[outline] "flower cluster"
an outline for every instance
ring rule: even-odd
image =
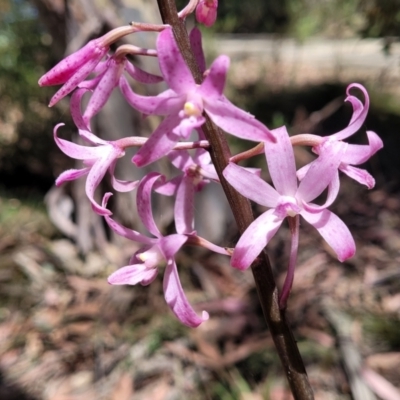
[[[343,141],[358,131],[365,121],[369,106],[368,93],[361,84],[350,84],[347,90],[347,99],[354,111],[348,126],[334,135],[322,137],[307,133],[290,137],[285,127],[270,130],[253,116],[232,104],[223,94],[230,59],[221,54],[207,70],[202,47],[200,31],[195,27],[188,37],[199,69],[205,77],[200,85],[196,83],[180,51],[170,25],[131,24],[114,30],[100,38],[90,42],[83,48],[62,61],[40,79],[39,85],[63,85],[50,101],[50,107],[73,91],[69,107],[80,136],[90,145],[86,146],[66,141],[58,136],[59,124],[54,128],[54,138],[59,148],[68,156],[83,161],[83,168],[64,171],[56,181],[56,185],[86,176],[86,194],[95,212],[103,216],[109,227],[117,234],[143,245],[127,264],[109,277],[109,284],[148,285],[155,279],[161,266],[165,266],[164,285],[165,299],[174,314],[187,326],[196,327],[209,317],[205,310],[198,316],[186,297],[180,282],[175,256],[180,249],[187,245],[201,246],[231,257],[231,266],[242,270],[247,269],[275,234],[284,220],[288,219],[291,230],[291,248],[287,277],[281,292],[281,307],[285,307],[292,285],[298,249],[299,221],[300,215],[316,229],[337,255],[338,260],[343,261],[355,254],[355,242],[345,223],[328,209],[339,193],[339,170],[371,189],[374,185],[374,178],[366,171],[357,167],[366,161],[382,147],[382,140],[373,132],[367,131],[368,145],[349,144]],[[210,182],[218,183],[223,178],[245,197],[267,208],[245,231],[233,250],[218,246],[197,235],[194,220],[194,195]],[[128,137],[113,141],[101,140],[91,129],[91,120],[102,108],[115,88],[120,90],[128,103],[143,115],[156,115],[165,117],[149,138]],[[208,119],[231,136],[263,144],[254,151],[233,157],[219,177],[208,153],[208,144],[202,128]],[[112,193],[105,193],[100,205],[95,199],[95,192],[108,171],[110,175],[113,189],[124,192],[136,190],[138,216],[150,235],[146,235],[123,226],[113,218],[107,204]],[[125,150],[128,146],[140,148],[131,161],[138,169],[165,157],[181,172],[170,180],[158,172],[150,172],[139,181],[122,181],[115,178],[114,171],[118,159],[125,156]],[[165,235],[158,228],[153,217],[151,198],[153,192],[175,197],[174,214],[176,233]],[[144,49],[126,45],[117,48],[114,54],[110,54],[110,45],[125,35],[145,30],[159,32],[155,49]],[[218,2],[214,0],[193,0],[177,15],[183,19],[194,11],[199,22],[209,26],[215,22]],[[265,153],[266,161],[273,186],[263,180],[259,172],[239,166],[236,161],[259,152],[261,147]],[[151,74],[142,70],[127,59],[128,54],[157,57],[162,76]],[[155,96],[138,95],[132,89],[124,73],[142,84],[165,82],[167,89]],[[293,145],[309,145],[316,156],[316,160],[296,171]],[[326,202],[321,205],[313,203],[326,190]],[[352,93],[356,89],[364,95],[363,103]],[[88,92],[91,96],[85,107],[81,97]]]

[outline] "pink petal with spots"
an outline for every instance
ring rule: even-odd
[[[90,167],[86,167],[88,168],[78,169],[70,169],[61,173],[55,182],[56,186],[60,186],[61,185],[67,181],[70,181],[75,180],[89,173]]]
[[[164,78],[169,87],[178,94],[185,94],[197,88],[193,77],[183,58],[176,42],[171,28],[166,28],[158,35],[156,47],[157,46],[158,59],[161,71]]]
[[[191,31],[189,35],[190,44],[196,60],[202,74],[204,74],[204,73],[206,69],[206,63],[204,54],[202,46],[202,40],[201,31],[196,27],[194,27]]]
[[[229,57],[222,55],[215,59],[211,66],[208,74],[199,88],[198,92],[209,101],[211,101],[214,99],[218,99],[222,96],[226,81],[227,73],[230,63]]]
[[[351,257],[355,254],[355,242],[347,226],[334,214],[326,209],[318,213],[310,213],[304,210],[301,213],[304,219],[317,229],[320,234],[336,253],[338,260],[342,262]]]
[[[98,63],[107,52],[109,48],[103,48],[99,45],[99,41],[96,39],[87,43],[83,48],[68,56],[61,61],[54,67],[39,79],[39,86],[59,85],[66,82],[84,65],[94,59],[98,59]]]
[[[179,277],[176,264],[173,260],[169,260],[165,271],[163,283],[165,299],[167,303],[172,311],[182,323],[190,327],[197,327],[203,322],[209,319],[209,316],[207,312],[203,311],[201,316],[198,316],[190,304],[182,288]]]

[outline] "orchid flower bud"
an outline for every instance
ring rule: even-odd
[[[200,1],[196,9],[196,17],[197,21],[203,24],[208,27],[212,26],[215,23],[217,15],[218,0],[200,0]]]
[[[100,61],[107,53],[111,44],[126,35],[135,31],[134,26],[125,26],[114,29],[100,38],[89,41],[84,47],[65,58],[39,79],[39,86],[47,86],[63,84],[50,101],[49,106],[51,107],[77,87],[95,68]]]

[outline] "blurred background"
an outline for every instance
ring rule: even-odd
[[[127,263],[137,246],[112,235],[93,212],[84,195],[84,179],[56,189],[53,181],[62,171],[75,165],[53,144],[52,131],[55,124],[64,121],[63,138],[78,140],[70,117],[68,98],[49,109],[47,105],[56,88],[38,88],[37,79],[66,55],[78,49],[89,40],[130,21],[160,22],[155,0],[0,0],[0,400],[163,399],[283,400],[291,397],[257,300],[251,273],[232,270],[228,258],[193,249],[181,251],[177,259],[184,289],[197,310],[209,310],[211,319],[196,329],[187,329],[176,320],[164,302],[161,276],[148,287],[111,287],[105,282],[109,274]],[[350,140],[365,144],[365,130],[375,130],[382,138],[386,146],[364,166],[376,177],[376,187],[370,191],[343,176],[340,195],[332,209],[347,223],[357,242],[357,256],[341,265],[314,230],[302,223],[298,268],[287,312],[318,399],[400,399],[400,201],[399,197],[400,147],[400,2],[396,0],[251,0],[220,0],[217,25],[203,33],[208,62],[222,52],[232,57],[226,95],[272,128],[285,124],[292,134],[307,132],[328,135],[348,125],[352,107],[344,102],[346,86],[353,81],[364,84],[370,93],[371,107],[364,127]],[[199,233],[223,246],[233,246],[238,235],[220,188],[211,185],[197,203]],[[149,135],[157,120],[144,120],[127,105],[116,89],[109,103],[94,121],[93,130],[106,140],[131,135]],[[286,272],[289,233],[283,226],[268,248],[278,283],[282,284]],[[138,230],[134,194],[115,194],[112,204],[115,219]],[[171,199],[157,198],[155,212],[159,225],[165,232],[172,227]],[[143,172],[133,170],[129,155],[118,164],[117,175],[123,179],[138,179]],[[143,47],[154,47],[155,35],[138,34],[125,40]],[[299,166],[313,159],[307,149],[295,149]],[[158,72],[154,60],[133,60],[149,71]],[[134,88],[142,94],[157,94],[163,86]],[[234,154],[245,148],[238,140],[230,140]],[[264,166],[262,156],[253,160],[255,166]]]

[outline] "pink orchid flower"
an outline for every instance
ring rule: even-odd
[[[346,101],[350,102],[353,108],[353,114],[349,124],[346,128],[330,136],[322,137],[316,135],[306,134],[296,136],[300,139],[306,137],[310,143],[314,144],[313,150],[316,154],[320,154],[321,150],[321,146],[339,146],[343,140],[353,135],[361,128],[365,121],[369,108],[369,98],[368,93],[362,85],[357,83],[353,83],[348,86],[346,91],[347,95]],[[359,165],[364,163],[378,151],[383,147],[383,142],[375,132],[367,131],[369,145],[361,145],[349,144],[339,165],[338,169],[353,179],[371,189],[375,184],[374,178],[365,170],[353,166]],[[356,97],[350,94],[351,89],[357,88],[363,93],[365,100],[365,105]],[[338,192],[339,188],[339,176],[336,172],[331,185],[331,189]],[[312,164],[312,163],[298,170],[298,178],[302,179]]]
[[[111,31],[99,38],[89,41],[84,47],[65,58],[39,79],[39,86],[48,86],[64,84],[55,94],[50,101],[49,106],[51,107],[77,87],[88,75],[94,71],[96,66],[107,53],[109,49],[110,44],[122,37],[134,31],[133,26],[122,26]]]
[[[199,3],[196,8],[196,17],[197,21],[203,24],[208,27],[210,27],[215,23],[217,15],[218,1],[219,0],[200,0]]]
[[[214,123],[227,132],[238,137],[255,141],[275,141],[272,133],[260,122],[248,113],[238,108],[228,101],[223,95],[229,61],[228,56],[219,56],[213,63],[208,74],[201,85],[197,85],[179,50],[171,28],[167,28],[159,34],[157,41],[157,50],[160,68],[164,79],[170,88],[157,96],[141,96],[134,93],[126,80],[122,77],[120,81],[120,88],[130,105],[146,115],[166,115],[166,117],[150,137],[148,141],[133,158],[134,164],[141,166],[151,163],[166,155],[174,146],[177,141],[188,138],[193,129],[199,129],[205,122],[204,111]],[[195,40],[200,35],[194,35]],[[195,53],[200,52],[197,47]]]
[[[322,145],[320,149],[320,155],[309,169],[299,185],[297,181],[294,152],[285,126],[272,131],[277,139],[277,143],[269,143],[264,146],[269,170],[275,189],[256,175],[235,164],[231,163],[224,169],[224,175],[230,184],[244,196],[269,209],[258,217],[246,230],[239,240],[234,250],[231,260],[232,266],[242,270],[248,268],[275,234],[285,218],[300,215],[308,222],[315,227],[328,244],[332,247],[339,260],[343,261],[353,256],[355,252],[355,244],[353,238],[346,225],[334,214],[325,208],[334,201],[329,194],[325,205],[319,206],[310,202],[321,194],[331,181],[337,169],[346,150],[347,144],[338,142],[337,146]]]
[[[54,139],[59,148],[67,155],[72,158],[83,161],[86,167],[79,169],[71,169],[64,172],[57,178],[56,185],[59,186],[65,182],[77,179],[85,175],[89,175],[87,177],[85,190],[88,198],[92,204],[94,211],[101,215],[109,215],[110,211],[97,203],[94,198],[94,192],[109,169],[112,179],[112,185],[114,189],[121,192],[125,192],[133,190],[138,185],[138,181],[131,182],[118,180],[114,176],[114,171],[117,160],[125,154],[123,147],[119,146],[117,141],[113,142],[105,141],[99,138],[90,132],[80,129],[78,134],[96,147],[82,146],[65,140],[58,137],[57,132],[58,128],[65,124],[57,124],[54,129]]]
[[[138,283],[149,285],[156,278],[160,264],[166,264],[163,284],[165,300],[172,311],[182,323],[190,327],[196,327],[209,318],[208,312],[203,311],[201,317],[197,315],[188,301],[181,285],[175,260],[175,255],[188,239],[188,235],[176,234],[163,236],[157,227],[153,218],[151,202],[151,193],[154,185],[161,175],[157,173],[150,173],[143,178],[138,186],[137,199],[137,207],[140,218],[146,228],[155,238],[150,238],[136,231],[126,228],[119,224],[108,215],[104,217],[112,230],[119,235],[145,245],[130,259],[130,265],[121,268],[109,276],[108,283],[115,285],[134,285]],[[111,194],[107,193],[104,197],[102,205],[104,209]]]

